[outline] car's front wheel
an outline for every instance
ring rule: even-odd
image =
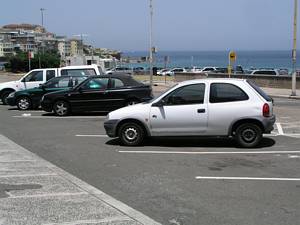
[[[258,126],[256,124],[247,123],[243,124],[242,124],[236,128],[235,138],[237,142],[241,147],[248,148],[252,148],[257,146],[260,142],[262,138],[262,129]]]
[[[56,115],[59,116],[67,116],[70,112],[70,107],[68,102],[62,100],[58,100],[60,101],[55,102],[53,106],[53,110]]]
[[[7,103],[6,99],[9,95],[9,94],[13,92],[14,91],[4,91],[1,96],[1,100],[3,105],[7,105]]]
[[[142,127],[142,126],[137,123],[133,122],[128,122],[121,125],[118,134],[119,138],[124,145],[129,146],[135,146],[140,145],[143,141],[145,137],[145,133],[143,128]]]
[[[31,104],[32,106],[31,102],[30,98],[29,98],[25,96],[18,98],[16,104],[19,110],[27,110],[31,109]]]

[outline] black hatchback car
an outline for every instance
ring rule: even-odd
[[[65,116],[74,112],[108,112],[125,106],[147,101],[153,98],[151,87],[135,80],[129,75],[107,75],[103,76],[93,76],[88,78],[80,84],[69,90],[55,92],[44,95],[41,101],[42,109],[48,112],[53,112],[58,116]]]

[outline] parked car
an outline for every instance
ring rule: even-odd
[[[45,83],[46,84],[42,84],[38,87],[10,93],[8,97],[6,99],[7,104],[11,106],[17,106],[19,110],[23,110],[36,109],[40,106],[40,102],[43,95],[47,93],[58,91],[62,90],[69,89],[77,85],[83,81],[88,77],[86,76],[63,76],[61,77],[57,77],[53,78]]]
[[[125,106],[134,104],[152,99],[152,91],[151,87],[135,80],[130,75],[116,75],[112,75],[96,76],[90,77],[83,82],[72,89],[45,94],[40,102],[43,109],[48,112],[53,112],[58,116],[65,116],[74,112],[91,112],[95,111],[108,112]]]
[[[106,74],[126,74],[131,75],[133,74],[133,70],[131,68],[127,67],[117,67],[106,71]]]
[[[165,73],[169,71],[169,69],[162,69],[158,71],[157,74],[159,76],[164,76],[167,74]]]
[[[150,102],[122,108],[109,113],[104,124],[107,135],[111,137],[118,137],[124,145],[134,146],[141,144],[146,136],[150,137],[163,136],[203,136],[234,137],[237,142],[243,147],[254,147],[258,145],[262,138],[262,133],[269,133],[273,130],[273,126],[275,122],[275,115],[273,115],[273,104],[272,99],[265,94],[260,88],[250,81],[239,79],[203,79],[199,80],[184,81]]]
[[[205,67],[199,72],[204,72],[208,73],[217,71],[217,67]]]
[[[18,91],[32,88],[37,87],[42,84],[55,77],[63,76],[78,75],[84,76],[99,75],[103,74],[100,66],[94,65],[84,65],[82,66],[70,66],[59,68],[34,69],[29,72],[20,79],[16,81],[12,81],[8,82],[0,83],[0,97],[3,104],[7,104],[6,99],[10,93]]]
[[[266,70],[268,69],[262,69],[258,70],[255,70],[251,72],[251,75],[269,75],[276,76],[280,75],[278,71],[279,70],[272,69]]]
[[[170,76],[174,76],[176,72],[177,73],[180,73],[187,72],[185,68],[174,68],[170,70],[165,72],[165,75]]]

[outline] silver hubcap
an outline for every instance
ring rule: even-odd
[[[137,129],[136,129],[132,127],[126,129],[124,135],[125,133],[125,138],[130,141],[131,141],[135,140],[138,136],[138,132]]]
[[[24,110],[28,109],[30,104],[28,99],[27,98],[23,98],[19,100],[18,104],[19,108]]]
[[[65,115],[67,112],[67,107],[65,103],[61,102],[56,104],[56,108],[55,110],[58,115]]]
[[[242,133],[242,138],[247,142],[251,142],[255,140],[256,136],[256,132],[252,129],[248,128],[249,129],[245,129]]]

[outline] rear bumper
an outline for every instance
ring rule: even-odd
[[[16,98],[14,97],[7,97],[6,100],[7,104],[11,106],[15,106],[16,104]]]
[[[43,101],[42,100],[40,104],[42,109],[47,112],[52,112],[53,111],[52,106],[53,105],[49,102]]]
[[[270,132],[274,130],[274,125],[276,121],[276,117],[274,114],[273,116],[266,118],[262,121],[264,128],[264,133],[272,133]]]
[[[117,132],[116,130],[119,120],[108,120],[104,122],[104,127],[106,131],[106,134],[110,137],[115,137],[117,136]]]

